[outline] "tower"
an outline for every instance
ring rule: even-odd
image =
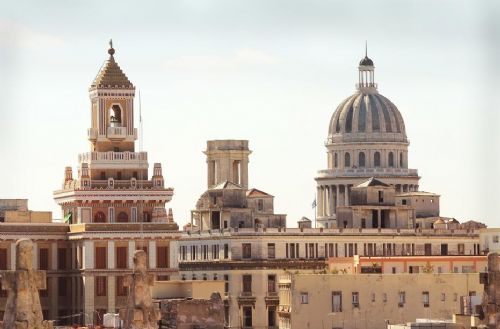
[[[54,192],[55,201],[62,207],[63,215],[73,223],[155,222],[169,222],[165,206],[173,197],[173,188],[164,188],[164,180],[160,163],[155,163],[152,177],[148,180],[148,152],[135,152],[135,142],[138,136],[134,123],[134,107],[135,87],[121,69],[115,59],[115,49],[110,41],[109,55],[89,88],[89,95],[91,103],[90,116],[91,127],[87,130],[90,143],[90,151],[79,155],[78,177],[74,180],[71,167],[66,167],[64,183],[62,189]]]
[[[207,187],[210,188],[223,182],[228,181],[239,185],[248,190],[248,168],[249,156],[251,152],[248,147],[248,140],[213,140],[211,141],[207,141],[207,148],[205,152],[207,159],[207,168],[208,172],[207,177],[208,178]]]
[[[397,107],[388,99],[378,92],[378,86],[375,81],[375,68],[373,60],[368,57],[365,49],[365,55],[358,64],[358,82],[356,86],[356,92],[341,102],[330,119],[328,135],[325,145],[327,149],[327,169],[318,171],[315,179],[317,183],[317,220],[320,227],[335,227],[337,223],[337,207],[350,206],[350,189],[372,177],[386,184],[394,186],[397,193],[418,191],[419,176],[417,170],[408,168],[408,150],[409,142],[407,138],[403,118]]]

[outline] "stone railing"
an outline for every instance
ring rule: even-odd
[[[79,163],[85,162],[86,163],[90,163],[98,161],[147,161],[147,152],[127,152],[129,151],[121,152],[116,152],[110,151],[108,152],[91,152],[81,153],[79,156]]]
[[[348,168],[346,169],[330,169],[320,170],[316,173],[318,178],[337,177],[349,176],[360,177],[385,176],[418,176],[418,169],[398,168]]]

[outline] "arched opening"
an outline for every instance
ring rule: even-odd
[[[360,152],[359,155],[358,161],[359,167],[365,167],[366,157],[365,159],[365,154],[364,152]]]
[[[374,167],[380,167],[380,154],[379,152],[375,152],[374,155]]]
[[[400,153],[400,157],[399,161],[400,163],[399,164],[402,169],[403,165],[403,153]]]
[[[394,167],[394,156],[393,152],[390,152],[388,156],[388,166],[390,167]]]
[[[112,105],[109,112],[110,116],[109,120],[112,127],[121,127],[122,121],[122,113],[121,109],[119,105]]]
[[[350,153],[345,153],[344,163],[344,167],[349,168],[350,166]]]
[[[152,217],[151,213],[147,212],[143,212],[143,222],[151,222],[152,218]]]
[[[334,167],[337,168],[338,166],[338,154],[336,153],[334,153]]]
[[[106,218],[105,214],[101,211],[98,211],[94,216],[94,223],[104,223],[106,222]]]
[[[118,222],[122,222],[120,223],[128,222],[128,216],[126,212],[121,212],[118,214],[117,221]]]

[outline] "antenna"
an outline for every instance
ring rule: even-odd
[[[138,90],[139,110],[139,151],[142,157],[143,147],[143,131],[142,110],[142,106],[140,90]],[[141,249],[144,250],[144,236],[143,227],[144,217],[142,217],[142,219],[140,223],[141,241]],[[139,186],[141,190],[143,187],[143,172],[142,167],[139,172],[139,177],[140,181]],[[141,211],[142,216],[144,216],[144,213],[142,208]],[[150,252],[148,249],[148,253]]]

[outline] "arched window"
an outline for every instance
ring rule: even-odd
[[[380,167],[380,154],[379,152],[375,152],[374,157],[374,167]]]
[[[119,105],[112,105],[112,106],[109,112],[110,114],[110,122],[111,126],[120,127],[122,122],[122,113],[121,109]]]
[[[366,163],[365,154],[364,152],[360,152],[359,154],[358,161],[359,167],[365,167],[365,161]]]
[[[394,167],[394,156],[393,152],[389,152],[388,159],[388,166],[390,167]]]
[[[350,167],[350,153],[345,153],[344,163],[344,167],[346,167],[346,168]]]
[[[117,221],[118,222],[122,222],[120,223],[127,222],[128,222],[128,216],[126,212],[121,212],[118,214]]]
[[[334,167],[337,168],[338,166],[338,154],[336,153],[334,153]]]
[[[400,162],[399,160],[400,164],[401,169],[403,166],[403,153],[400,153]]]
[[[100,211],[98,212],[94,215],[94,223],[105,223],[106,221],[106,217],[104,213]]]

